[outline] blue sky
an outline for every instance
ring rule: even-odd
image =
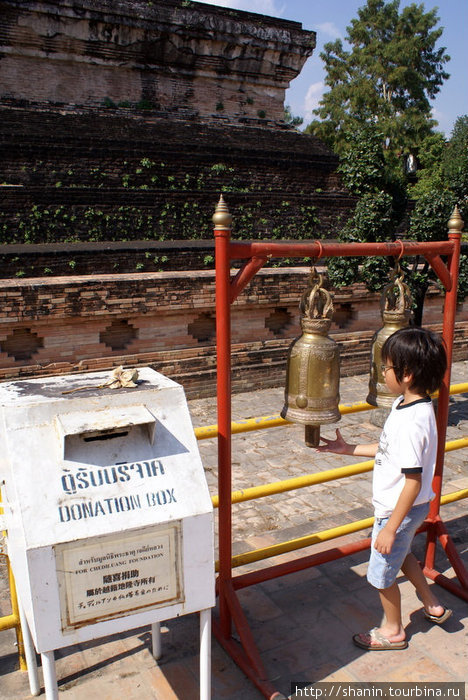
[[[325,89],[323,63],[319,56],[324,43],[339,38],[344,39],[350,20],[356,17],[358,8],[363,6],[367,0],[203,0],[210,4],[255,12],[297,21],[302,23],[304,29],[314,30],[317,34],[317,46],[312,57],[308,59],[300,75],[292,83],[286,94],[286,104],[290,105],[293,115],[303,116],[305,125],[313,118],[312,110],[317,104]],[[449,136],[457,117],[468,114],[468,41],[466,37],[468,26],[468,0],[423,0],[426,11],[438,7],[439,25],[445,29],[437,47],[445,46],[451,61],[445,66],[450,78],[445,82],[437,96],[432,102],[434,117],[439,123],[438,129]],[[400,0],[400,9],[414,2],[419,5],[422,0]]]

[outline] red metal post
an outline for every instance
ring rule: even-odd
[[[229,250],[232,218],[221,195],[213,218],[215,243],[216,301],[217,374],[218,445],[219,543],[219,609],[221,634],[226,638],[231,637],[231,614],[225,593],[232,580],[232,571],[231,560],[232,556],[231,451],[231,342],[230,319],[230,257]]]
[[[445,343],[447,358],[447,370],[439,391],[437,416],[438,442],[436,465],[433,486],[435,497],[431,504],[428,521],[433,523],[428,532],[425,565],[429,570],[434,568],[440,506],[445,449],[445,445],[449,408],[449,396],[451,369],[457,298],[459,261],[461,238],[461,233],[463,226],[463,222],[457,207],[449,220],[449,231],[448,238],[454,246],[453,251],[448,258],[447,265],[450,275],[450,287],[446,291],[444,307],[442,335]]]

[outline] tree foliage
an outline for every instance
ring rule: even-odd
[[[400,235],[407,239],[421,241],[446,240],[448,222],[455,205],[459,206],[463,220],[468,222],[468,189],[465,184],[468,178],[468,117],[460,117],[455,124],[451,140],[447,143],[442,134],[433,133],[423,141],[419,155],[420,167],[415,184],[404,179],[402,168],[396,178],[394,170],[385,166],[382,149],[378,147],[379,135],[375,125],[364,124],[353,128],[347,138],[347,148],[341,157],[339,169],[346,185],[353,193],[361,195],[353,215],[338,234],[340,242],[371,242],[394,240]],[[331,283],[337,288],[362,281],[370,291],[378,291],[388,282],[391,261],[383,258],[352,258],[332,258],[328,264]],[[425,294],[430,285],[436,282],[436,278],[425,259],[417,257],[413,259],[405,258],[401,264],[413,295],[415,322],[421,324]],[[460,256],[459,300],[465,298],[468,293],[468,256]]]
[[[450,183],[450,187],[460,202],[464,201],[466,203],[468,196],[468,114],[458,118],[455,122],[450,141],[444,157],[444,173],[446,180]]]
[[[354,214],[347,222],[339,234],[339,240],[344,243],[363,242],[379,242],[392,239],[395,223],[391,196],[381,190],[380,192],[369,192],[363,195],[357,204]],[[359,281],[364,282],[370,291],[378,291],[387,283],[390,267],[387,258],[373,257],[368,258],[348,257],[339,257],[328,260],[328,271],[331,282],[336,287],[342,287]]]
[[[400,184],[393,170],[387,167],[382,147],[382,135],[375,123],[353,124],[345,137],[346,147],[341,156],[338,170],[342,175],[344,183],[352,193],[361,196],[353,214],[338,235],[340,242],[376,242],[392,240],[405,203]],[[342,287],[357,281],[363,281],[370,291],[377,291],[387,283],[390,269],[388,259],[373,257],[364,259],[358,258],[336,258],[328,262],[330,279],[336,287]]]
[[[350,48],[346,50],[341,40],[325,44],[321,57],[326,65],[326,85],[331,89],[325,93],[315,113],[323,121],[314,121],[306,129],[323,139],[339,153],[346,149],[346,137],[354,123],[373,122],[382,134],[385,150],[395,152],[411,152],[430,132],[435,123],[431,117],[430,99],[437,94],[444,80],[449,77],[443,68],[449,59],[444,48],[435,47],[443,31],[437,27],[438,19],[435,9],[425,12],[423,5],[412,4],[399,11],[399,0],[369,0],[358,12],[358,18],[351,21],[346,38]]]
[[[344,138],[345,146],[341,155],[338,171],[342,174],[343,183],[353,194],[360,195],[378,191],[384,188],[386,176],[385,162],[382,149],[382,134],[373,123],[352,124]]]
[[[468,114],[456,119],[450,140],[447,144],[441,135],[435,134],[425,139],[422,145],[419,158],[422,166],[416,183],[409,188],[409,196],[416,202],[410,218],[408,237],[420,241],[442,240],[447,237],[447,223],[455,205],[458,205],[466,226],[468,222]],[[459,300],[463,300],[468,294],[468,256],[461,254],[458,293]],[[416,300],[422,296],[418,306],[422,306],[423,296],[431,280],[426,264],[424,274],[417,285],[415,282],[416,278],[414,274],[409,276],[413,280],[413,295]]]
[[[340,242],[371,242],[394,240],[400,235],[407,239],[421,241],[434,241],[447,239],[447,224],[455,205],[459,206],[463,220],[468,222],[468,190],[465,185],[468,173],[468,117],[460,117],[456,123],[451,139],[447,144],[442,134],[433,134],[424,139],[419,158],[421,166],[416,183],[412,184],[402,178],[396,183],[393,171],[382,167],[383,157],[376,146],[379,137],[368,124],[355,129],[348,137],[349,145],[341,158],[340,170],[345,183],[352,192],[361,195],[353,215],[338,234]],[[328,262],[331,283],[337,288],[362,281],[370,291],[378,291],[388,282],[391,260],[373,258],[335,258]],[[430,284],[436,283],[436,278],[427,262],[419,256],[413,259],[404,258],[401,264],[413,296],[415,323],[421,324],[425,296]],[[468,293],[468,257],[462,255],[460,261],[459,300],[464,299]]]
[[[443,135],[433,131],[436,123],[432,118],[430,101],[438,92],[444,80],[449,77],[444,68],[449,59],[445,49],[437,47],[442,31],[436,9],[426,12],[423,4],[412,4],[400,10],[400,0],[368,0],[347,28],[347,49],[340,40],[326,44],[321,56],[325,63],[327,91],[315,112],[320,119],[311,123],[306,130],[325,140],[340,157],[339,171],[346,187],[361,198],[353,215],[338,234],[339,240],[345,242],[372,242],[395,239],[400,236],[418,241],[441,240],[447,238],[447,223],[455,204],[459,205],[463,219],[468,220],[468,115],[458,118],[448,144]],[[383,258],[338,258],[328,261],[331,283],[338,287],[362,280],[371,291],[379,290],[388,282],[391,260]],[[437,281],[424,258],[402,260],[415,303],[415,322],[421,323],[424,298],[429,285]],[[468,260],[462,256],[459,293],[461,299],[468,294]],[[417,158],[417,173],[408,173],[404,167],[408,155]]]
[[[456,120],[449,142],[439,133],[429,135],[422,143],[419,151],[418,158],[420,165],[417,182],[409,188],[409,194],[412,199],[418,200],[434,193],[445,191],[451,192],[462,207],[468,196],[468,116],[464,115]]]

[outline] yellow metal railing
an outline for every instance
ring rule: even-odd
[[[2,549],[0,543],[0,556],[5,558],[7,569],[8,578],[10,593],[11,607],[12,611],[10,615],[0,616],[0,631],[11,629],[15,629],[16,633],[20,670],[26,670],[27,668],[20,620],[18,602],[15,582],[9,559],[6,553]],[[0,489],[0,515],[4,514],[1,506],[2,500]]]
[[[239,421],[233,421],[231,424],[231,434],[238,434],[257,430],[290,425],[290,422],[284,419],[278,414],[247,419]],[[343,415],[365,411],[377,408],[365,402],[357,402],[349,405],[341,404],[339,406],[340,415]],[[202,440],[217,437],[218,433],[218,426],[216,424],[208,426],[195,428],[194,431],[197,439]],[[450,395],[468,392],[468,383],[452,384],[449,391]],[[435,392],[432,398],[437,398],[439,392]]]
[[[234,568],[272,557],[276,556],[347,535],[372,527],[374,521],[374,517],[370,517],[365,519],[341,526],[273,545],[243,553],[243,554],[233,556],[231,561]],[[442,506],[468,497],[468,488],[440,497]],[[216,571],[218,571],[219,563],[217,560],[216,565]]]
[[[6,554],[2,554],[5,558],[7,566],[12,606],[12,613],[6,616],[0,617],[0,631],[16,628],[20,625],[17,605],[16,591],[13,577],[11,572],[11,568],[9,564],[9,560]]]
[[[239,491],[232,492],[232,503],[239,503],[302,488],[327,482],[372,471],[375,460],[367,460],[365,461],[333,469],[289,479],[260,486],[247,488]],[[468,447],[468,438],[461,438],[446,443],[445,452],[447,452]],[[212,503],[215,508],[219,506],[219,497],[216,495],[212,497]]]

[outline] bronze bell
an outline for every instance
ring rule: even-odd
[[[390,283],[384,287],[380,301],[381,313],[384,326],[373,335],[370,365],[369,393],[366,400],[371,405],[383,408],[390,408],[397,395],[390,393],[385,383],[385,379],[381,367],[383,363],[381,352],[385,340],[396,331],[401,328],[408,326],[411,316],[412,301],[409,287],[403,281],[403,275],[398,264],[392,272]]]
[[[295,339],[289,348],[287,364],[287,378],[285,392],[285,404],[280,414],[285,420],[305,424],[305,442],[308,447],[318,447],[320,439],[320,425],[339,421],[341,417],[338,407],[339,401],[339,381],[340,373],[338,344],[327,336],[331,324],[333,309],[331,294],[322,286],[323,278],[313,269],[310,276],[309,287],[302,297],[300,306],[302,335]]]

